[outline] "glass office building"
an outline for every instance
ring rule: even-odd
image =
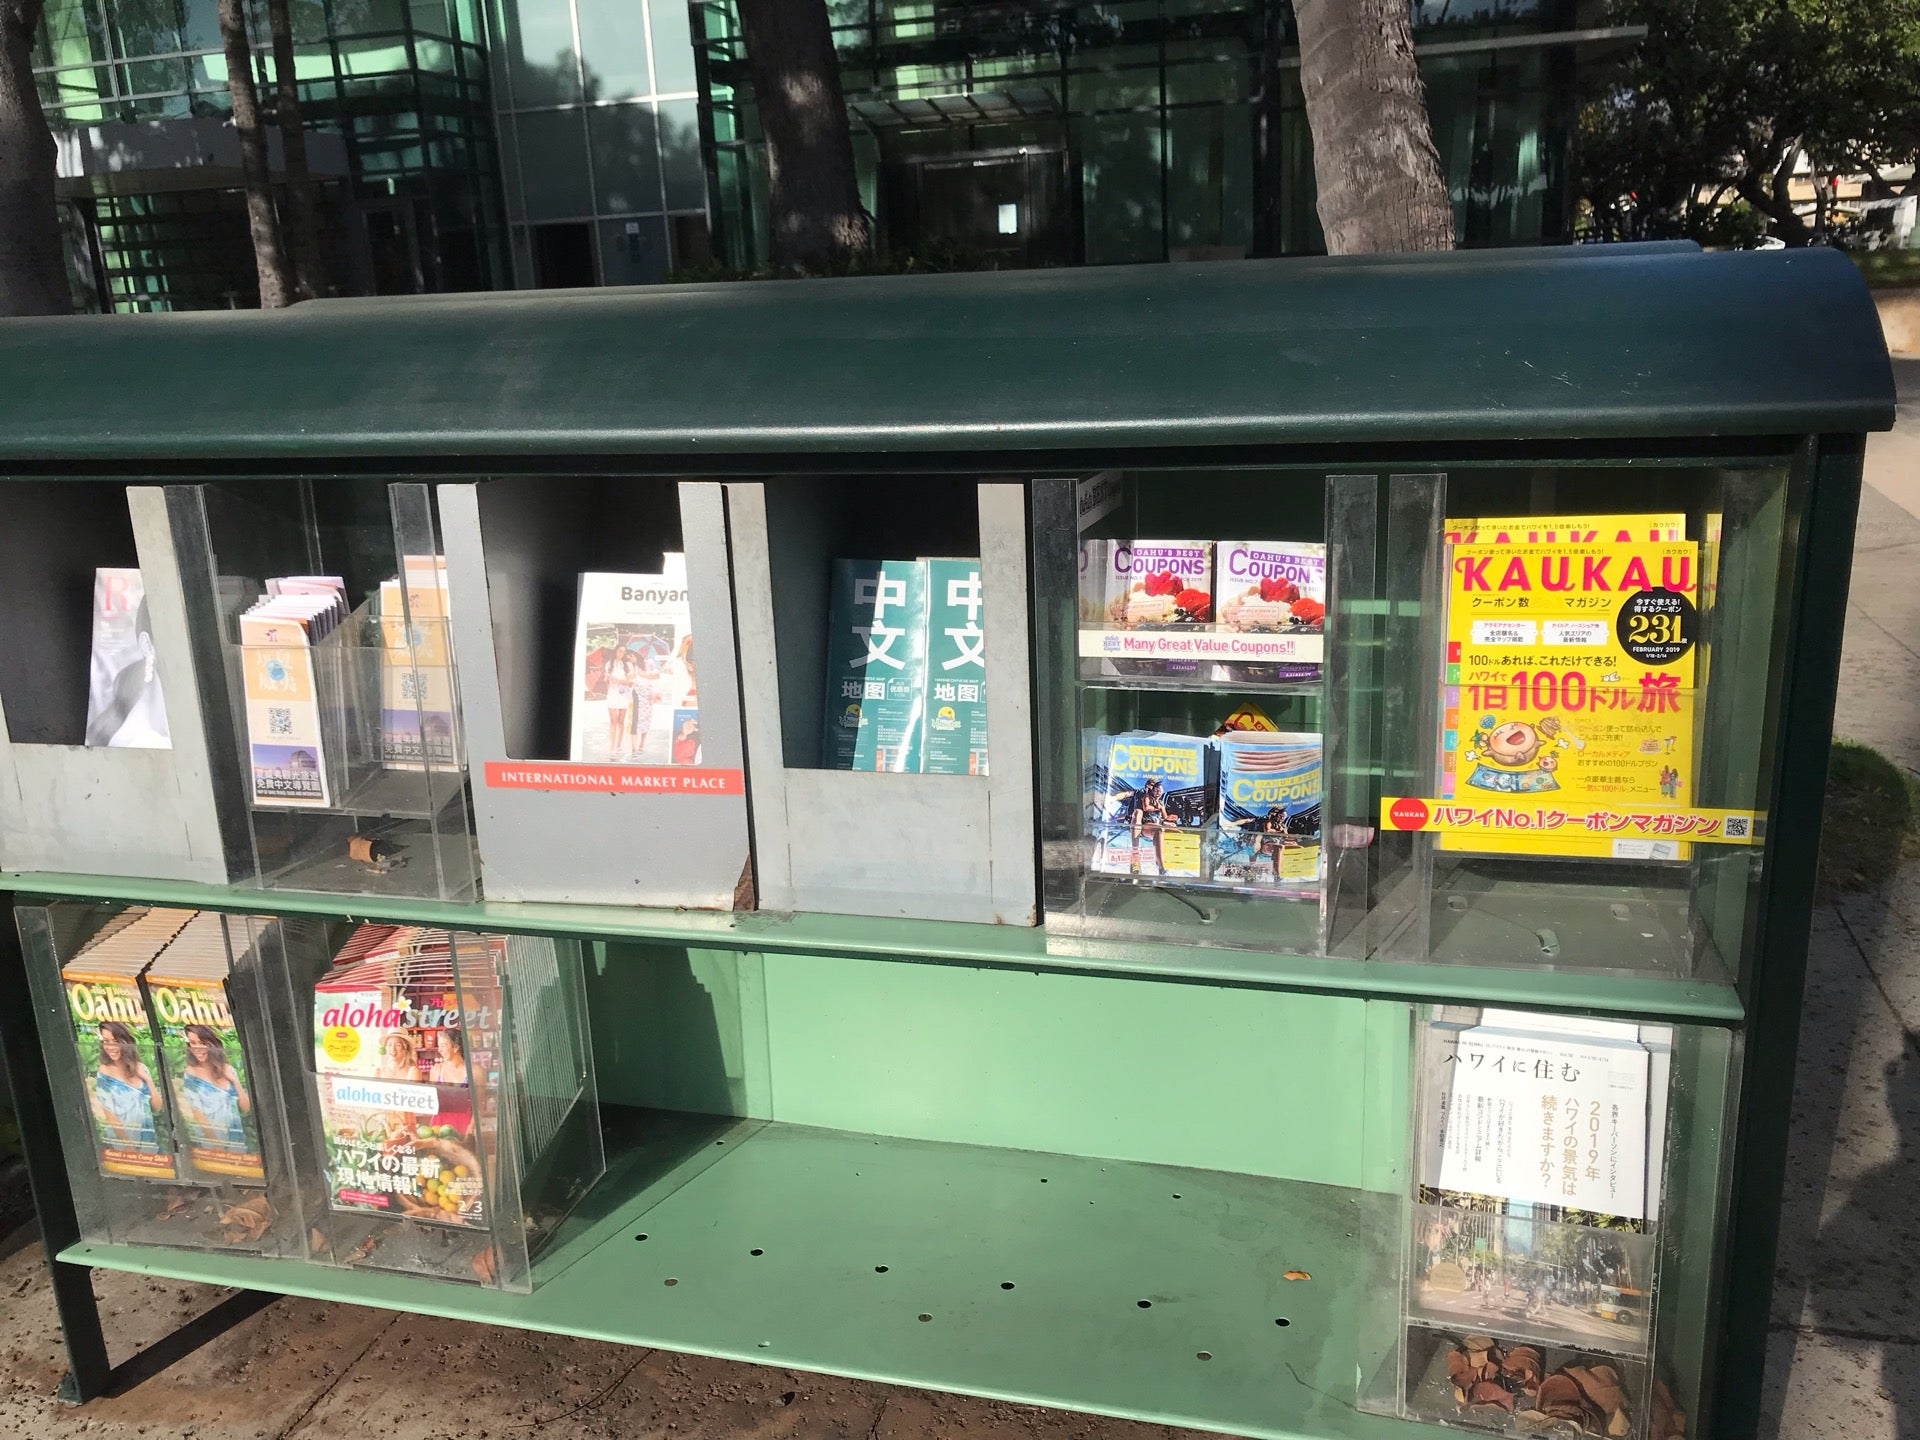
[[[736,18],[724,0],[291,0],[300,85],[334,288],[352,294],[647,282],[714,256],[748,270],[765,260],[765,166]],[[864,196],[888,249],[1002,264],[1105,263],[1310,252],[1321,247],[1289,0],[829,0]],[[35,54],[43,98],[60,147],[61,189],[76,293],[89,309],[213,308],[258,303],[214,0],[50,0]],[[1464,244],[1564,240],[1570,227],[1565,161],[1577,66],[1625,37],[1593,19],[1594,0],[1412,0],[1430,108]],[[263,0],[249,0],[263,101],[272,110]]]
[[[1060,0],[828,0],[854,134],[862,197],[888,247],[998,264],[1112,263],[1308,253],[1322,249],[1290,0],[1125,0],[1089,5]],[[1600,24],[1599,6],[1582,0],[1411,0],[1435,140],[1447,174],[1461,244],[1482,246],[1567,240],[1571,223],[1566,156],[1575,108],[1575,66],[1633,37]],[[766,258],[766,184],[746,54],[729,0],[696,0],[717,245],[731,263],[750,268]]]
[[[258,300],[215,0],[49,0],[36,54],[42,99],[58,144],[71,273],[87,307],[132,310],[245,306]],[[313,170],[323,187],[323,241],[333,287],[353,294],[484,288],[505,282],[506,270],[483,23],[471,0],[290,0],[292,31]],[[249,17],[257,51],[263,54],[267,33],[262,6]],[[273,104],[262,60],[262,103]],[[276,171],[281,163],[276,131],[270,137]]]

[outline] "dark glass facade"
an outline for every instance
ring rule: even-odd
[[[245,306],[258,300],[215,0],[50,0],[36,55],[42,100],[61,144],[61,192],[68,216],[70,271],[88,308],[135,310]],[[290,0],[297,69],[314,170],[323,187],[323,235],[332,286],[349,294],[490,288],[507,276],[483,22],[472,0]],[[264,104],[272,104],[262,5],[249,16]]]
[[[855,139],[862,195],[886,246],[1006,265],[1091,264],[1311,253],[1323,249],[1289,0],[1128,0],[1094,5],[1041,0],[828,0]],[[1461,244],[1494,245],[1561,241],[1571,233],[1565,162],[1579,56],[1614,40],[1577,0],[1414,0],[1412,15],[1437,146],[1448,178]],[[732,264],[749,269],[766,259],[765,170],[743,44],[730,0],[696,0],[695,44],[710,123],[707,151],[718,249]]]

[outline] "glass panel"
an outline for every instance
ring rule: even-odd
[[[668,208],[676,210],[704,209],[706,204],[706,177],[700,149],[697,102],[691,100],[664,101],[657,107]]]
[[[568,217],[591,213],[592,197],[588,182],[585,128],[581,111],[570,111],[523,114],[516,116],[527,214],[533,220]]]
[[[657,147],[655,117],[649,105],[635,104],[588,109],[586,117],[592,155],[594,185],[598,192],[598,209],[603,212],[661,211],[659,151]]]
[[[1161,195],[1162,136],[1158,120],[1150,115],[1087,116],[1078,122],[1081,141],[1086,264],[1157,260],[1165,258]]]
[[[697,85],[690,33],[690,13],[688,5],[679,0],[647,0],[653,41],[654,67],[658,94],[683,94],[693,92]]]
[[[579,58],[575,51],[571,5],[549,0],[500,0],[503,20],[498,40],[508,57],[512,105],[517,108],[565,103],[581,98]]]
[[[649,96],[654,92],[649,66],[647,39],[639,7],[633,0],[577,0],[580,38],[586,81],[585,95],[588,100],[615,100]]]

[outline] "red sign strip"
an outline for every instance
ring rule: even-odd
[[[743,770],[702,767],[659,767],[528,761],[487,761],[484,768],[484,783],[490,788],[586,793],[704,795],[739,795],[744,793]]]

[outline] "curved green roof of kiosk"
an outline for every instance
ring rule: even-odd
[[[1895,413],[1891,370],[1867,287],[1845,256],[1825,250],[1716,254],[1666,245],[1339,259],[1305,259],[319,302],[276,313],[232,312],[0,321],[0,461],[155,462],[443,457],[633,456],[713,468],[731,457],[940,456],[1229,448],[1800,435],[1885,429]]]

